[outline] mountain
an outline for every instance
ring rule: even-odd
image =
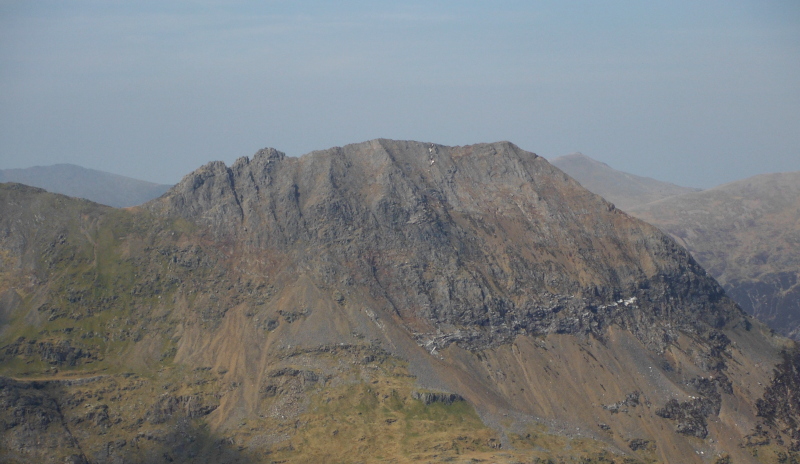
[[[190,174],[163,196],[134,209],[113,209],[15,184],[0,185],[0,375],[0,452],[6,462],[360,462],[422,462],[751,463],[795,459],[800,442],[800,358],[794,346],[742,312],[684,249],[659,230],[622,212],[539,157],[507,142],[457,147],[407,141],[375,140],[291,158],[271,148],[229,165],[214,161]]]
[[[800,339],[800,172],[759,175],[704,191],[673,197],[632,209],[632,214],[661,228],[689,250],[692,254],[723,286],[728,294],[744,309],[766,323],[781,334]]]
[[[595,160],[580,153],[574,153],[552,159],[551,163],[574,178],[587,189],[601,196],[626,211],[635,207],[673,196],[699,191],[699,189],[684,187],[646,177],[639,176],[616,170],[604,163]]]
[[[167,191],[172,185],[158,184],[69,164],[57,164],[50,166],[39,166],[23,169],[10,169],[0,170],[0,182],[15,182],[45,189],[52,192],[91,200],[95,202],[116,207],[125,207],[136,206],[158,197]]]
[[[781,334],[800,340],[800,255],[796,252],[800,228],[798,173],[789,173],[758,176],[702,191],[682,187],[617,171],[580,153],[555,158],[552,162],[593,192],[602,196],[636,217],[659,227],[688,249],[704,268],[721,283],[731,297],[745,310]]]

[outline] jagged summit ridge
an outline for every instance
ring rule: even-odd
[[[231,167],[212,162],[189,175],[162,198],[147,205],[153,212],[180,216],[207,226],[216,240],[232,240],[243,254],[268,252],[279,260],[303,263],[304,272],[322,287],[370,295],[419,335],[421,343],[434,349],[455,341],[474,347],[501,342],[521,333],[594,333],[613,321],[629,327],[651,346],[662,346],[679,327],[701,333],[741,316],[716,285],[684,250],[657,229],[629,217],[584,188],[543,159],[508,142],[451,147],[427,143],[379,139],[290,158],[273,149],[264,149],[251,158],[240,158]],[[637,304],[622,305],[634,297]]]

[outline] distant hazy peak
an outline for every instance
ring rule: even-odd
[[[670,197],[698,191],[699,189],[684,187],[647,177],[639,176],[614,169],[605,163],[593,159],[581,153],[578,152],[554,158],[550,162],[582,184],[585,188],[603,197],[621,209],[628,210],[644,204]]]
[[[569,154],[560,156],[553,159],[551,163],[558,161],[560,163],[565,163],[569,162],[576,163],[584,163],[605,166],[611,168],[608,164],[594,159],[579,152],[575,152]]]
[[[116,207],[127,207],[141,204],[161,195],[169,189],[170,185],[163,185],[106,172],[82,167],[72,164],[57,164],[49,166],[37,166],[21,169],[12,169],[0,170],[0,182],[15,182],[41,188],[53,192],[75,197],[84,198],[99,203]]]

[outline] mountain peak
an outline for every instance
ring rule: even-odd
[[[600,198],[588,192],[543,159],[508,142],[453,147],[421,142],[378,139],[288,158],[273,150],[238,160],[229,168],[222,163],[211,163],[189,175],[165,195],[146,207],[166,216],[180,216],[206,226],[215,239],[238,242],[242,253],[266,252],[305,262],[314,275],[333,266],[336,275],[347,275],[367,293],[388,293],[390,303],[404,320],[421,331],[455,333],[463,329],[470,334],[463,343],[479,346],[501,342],[517,333],[558,331],[585,332],[611,315],[596,311],[585,313],[588,307],[605,307],[621,298],[668,306],[687,317],[669,323],[692,325],[702,319],[716,326],[735,316],[717,304],[723,291],[686,254],[658,230],[618,212]],[[473,275],[459,284],[454,275],[442,274],[441,290],[424,289],[420,274],[399,272],[397,262],[420,268],[449,269],[455,261],[472,269]],[[666,303],[672,279],[695,274],[698,287],[681,291],[697,295],[689,302],[676,294],[670,297],[685,304]],[[658,328],[640,325],[641,340],[656,347],[664,342]],[[512,269],[524,269],[537,292],[522,293],[521,283],[510,279]],[[476,294],[456,296],[455,285],[465,285]],[[537,321],[520,315],[541,311],[545,318]],[[382,276],[363,271],[377,267],[387,274]],[[606,250],[602,260],[591,250],[599,248]],[[325,255],[334,256],[326,265],[317,260]],[[566,309],[562,312],[550,312],[555,305]],[[668,249],[670,260],[658,257]]]
[[[697,189],[680,186],[650,178],[615,170],[605,163],[596,160],[581,153],[574,153],[552,159],[551,163],[568,174],[579,182],[587,189],[605,198],[617,206],[626,211],[643,204],[648,203],[672,196],[698,191]]]
[[[608,164],[590,157],[580,152],[575,152],[557,157],[551,160],[551,164],[558,166],[568,163],[572,163],[578,166],[585,164],[601,166],[611,168]]]

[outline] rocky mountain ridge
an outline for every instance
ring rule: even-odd
[[[251,250],[277,250],[301,246],[314,254],[296,259],[307,262],[322,253],[331,257],[320,268],[325,285],[339,285],[333,275],[366,287],[367,294],[385,294],[396,312],[407,319],[410,328],[419,325],[429,332],[443,332],[440,341],[480,339],[482,334],[469,328],[492,328],[501,343],[519,333],[584,333],[612,318],[625,319],[623,308],[633,305],[674,313],[672,324],[688,330],[697,314],[712,326],[722,326],[731,316],[710,303],[723,302],[722,291],[694,261],[661,233],[631,219],[577,185],[540,158],[507,143],[475,146],[462,149],[416,143],[379,140],[291,159],[272,149],[261,152],[251,159],[241,158],[229,168],[220,163],[209,164],[182,180],[168,195],[146,207],[159,214],[183,217],[209,226],[217,240],[232,240]],[[433,288],[425,288],[426,272],[433,270],[450,270],[437,278]],[[539,289],[533,295],[512,279],[512,273],[528,275],[526,284]],[[687,284],[681,295],[669,292],[674,280]],[[620,256],[634,258],[614,264],[603,260]],[[659,262],[659,256],[681,257],[675,262]],[[648,343],[661,344],[662,335],[652,335]],[[652,329],[651,323],[636,327],[642,334]],[[462,328],[461,333],[444,327]],[[461,267],[470,270],[460,276]]]
[[[0,187],[0,256],[4,263],[0,289],[2,374],[18,379],[4,382],[2,449],[6,460],[21,462],[39,455],[58,462],[178,462],[366,461],[528,462],[537,459],[570,462],[763,462],[792,453],[794,426],[784,413],[760,417],[781,400],[780,389],[768,390],[776,364],[794,365],[780,354],[788,345],[741,312],[691,256],[660,231],[617,210],[542,159],[507,142],[457,147],[415,142],[376,140],[289,158],[270,148],[232,164],[211,163],[188,175],[164,196],[137,209],[117,210],[16,185]],[[48,445],[40,452],[24,445],[26,437],[46,436]]]

